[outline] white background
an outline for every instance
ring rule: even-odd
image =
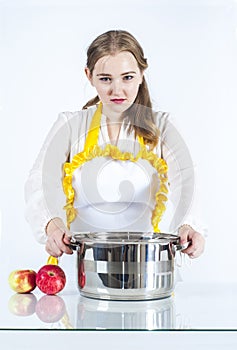
[[[200,180],[199,189],[204,222],[208,229],[206,250],[202,257],[183,267],[183,280],[190,282],[237,282],[237,276],[235,272],[237,237],[235,221],[236,215],[236,157],[235,152],[237,140],[235,121],[237,113],[237,1],[231,0],[163,0],[132,0],[108,1],[104,0],[68,1],[44,0],[0,1],[0,95],[0,105],[1,123],[0,133],[1,161],[0,197],[1,207],[1,253],[1,267],[6,278],[12,269],[29,268],[37,269],[46,262],[47,255],[43,246],[36,242],[28,225],[24,218],[24,183],[48,131],[60,111],[77,111],[94,94],[84,76],[87,47],[96,36],[110,29],[124,29],[130,31],[140,42],[148,59],[149,66],[146,75],[154,103],[163,111],[169,111],[176,125],[186,141],[195,162]]]

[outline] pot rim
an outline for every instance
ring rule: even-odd
[[[70,241],[75,244],[86,243],[95,244],[99,243],[108,244],[114,243],[119,244],[136,244],[159,243],[170,243],[178,244],[180,237],[176,235],[172,234],[165,233],[145,232],[74,232]]]

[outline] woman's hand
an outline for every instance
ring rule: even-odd
[[[194,230],[191,226],[187,225],[182,225],[179,230],[180,242],[181,245],[185,245],[185,244],[189,243],[187,247],[182,252],[187,254],[190,258],[196,258],[200,256],[203,253],[205,245],[205,240],[203,236],[198,232]]]
[[[46,250],[51,256],[58,257],[62,256],[63,253],[69,254],[73,254],[73,251],[66,245],[70,244],[70,239],[71,235],[69,230],[66,227],[63,222],[60,218],[54,218],[49,222],[47,226],[46,231],[48,237],[45,248]]]

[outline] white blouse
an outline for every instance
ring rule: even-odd
[[[159,181],[156,171],[147,160],[141,159],[137,162],[113,160],[109,158],[98,157],[82,165],[82,167],[75,170],[73,178],[73,187],[75,191],[74,207],[77,209],[78,215],[71,225],[71,232],[125,231],[152,232],[151,217],[155,202],[155,195],[159,187]],[[45,228],[50,219],[60,217],[66,222],[66,214],[63,208],[66,202],[66,198],[62,188],[63,168],[64,161],[71,161],[74,155],[83,150],[86,137],[96,106],[81,111],[61,113],[48,134],[25,185],[25,193],[26,207],[25,216],[31,226],[37,240],[44,244],[47,238]],[[157,112],[155,115],[160,134],[159,142],[154,151],[158,156],[164,158],[168,165],[168,175],[169,191],[166,211],[159,226],[162,232],[174,233],[182,223],[189,223],[200,232],[202,230],[201,226],[196,224],[197,217],[194,200],[195,180],[193,163],[188,149],[179,133],[169,121],[167,113]],[[135,138],[133,133],[127,134],[128,125],[122,124],[117,144],[120,151],[136,153],[139,149],[139,145]],[[106,121],[106,117],[102,115],[98,144],[102,147],[110,142]]]

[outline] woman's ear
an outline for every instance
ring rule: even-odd
[[[93,86],[92,80],[92,76],[90,71],[88,67],[85,68],[85,73],[92,86]]]

